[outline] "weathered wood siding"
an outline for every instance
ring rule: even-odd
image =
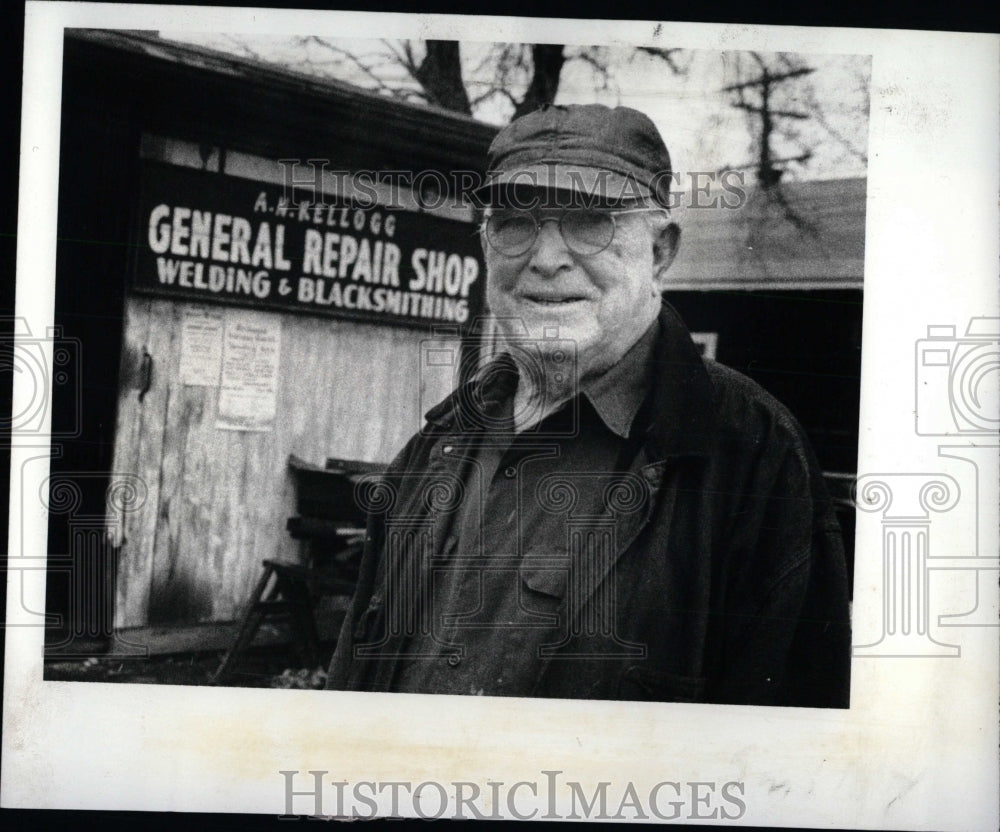
[[[289,453],[321,466],[328,456],[387,464],[420,425],[423,412],[450,392],[454,376],[449,372],[421,371],[421,344],[429,339],[427,331],[268,311],[281,322],[280,368],[274,431],[252,432],[215,429],[220,388],[180,384],[182,322],[186,309],[223,310],[223,306],[130,296],[126,303],[113,471],[138,474],[148,490],[143,508],[124,517],[116,595],[115,627],[156,626],[230,620],[239,615],[266,558],[298,559],[300,546],[285,531],[286,519],[294,513],[294,485],[286,468]],[[224,173],[263,181],[282,182],[283,170],[273,161],[146,134],[140,155],[179,166],[219,170],[221,158]],[[153,358],[152,384],[140,403],[145,352]],[[437,212],[458,220],[471,217],[450,207]]]
[[[289,453],[321,465],[329,456],[387,463],[420,425],[422,405],[446,396],[450,383],[443,375],[429,376],[420,370],[420,342],[428,336],[418,331],[297,315],[281,315],[282,331],[276,425],[271,432],[246,432],[215,429],[219,388],[180,384],[181,324],[185,308],[199,305],[132,296],[128,302],[114,470],[138,473],[149,491],[143,509],[127,516],[117,590],[117,627],[229,620],[238,614],[258,576],[262,558],[297,559],[298,545],[285,530],[285,520],[294,513],[294,488],[286,467]],[[153,356],[152,386],[140,402],[143,351]]]

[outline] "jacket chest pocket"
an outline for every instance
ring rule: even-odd
[[[568,577],[568,572],[567,568],[549,567],[540,567],[522,566],[520,570],[521,582],[529,591],[545,598],[561,601],[565,596]]]
[[[632,701],[687,702],[704,702],[705,686],[705,678],[685,676],[654,670],[636,665],[632,665],[625,668],[619,676],[616,699]]]

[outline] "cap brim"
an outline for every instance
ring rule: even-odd
[[[477,201],[485,206],[507,201],[502,198],[522,190],[540,190],[568,192],[581,197],[589,204],[615,204],[653,199],[653,195],[649,188],[635,178],[602,168],[555,164],[541,164],[510,170],[497,171],[491,174],[485,184],[471,192]]]

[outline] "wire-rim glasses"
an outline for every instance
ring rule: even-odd
[[[617,217],[634,213],[655,211],[667,213],[663,207],[645,206],[637,208],[610,210],[586,209],[566,209],[554,214],[539,216],[535,212],[527,210],[497,209],[486,217],[484,225],[486,239],[490,246],[502,254],[511,257],[523,255],[533,247],[542,224],[550,221],[557,222],[561,236],[569,250],[580,256],[594,256],[607,248],[613,240],[617,229]]]

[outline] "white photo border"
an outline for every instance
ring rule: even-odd
[[[28,625],[24,609],[44,609],[44,572],[18,571],[17,557],[46,552],[45,509],[30,502],[46,475],[45,465],[24,465],[47,449],[15,442],[12,450],[10,527],[1,805],[9,807],[240,812],[280,815],[285,811],[285,770],[304,774],[296,788],[308,788],[308,771],[325,771],[325,781],[478,782],[545,782],[545,770],[581,783],[589,795],[600,781],[634,785],[641,795],[660,782],[743,782],[746,812],[726,821],[741,825],[938,829],[997,828],[998,628],[954,628],[961,655],[953,658],[866,656],[853,661],[851,708],[843,711],[702,705],[448,697],[363,693],[42,682],[42,629]],[[998,40],[990,35],[654,22],[491,18],[486,29],[476,17],[30,2],[26,12],[16,312],[38,334],[53,322],[63,28],[78,27],[289,33],[328,31],[337,37],[421,37],[522,42],[645,43],[700,49],[872,55],[859,474],[933,473],[948,469],[935,440],[916,434],[913,417],[915,345],[932,325],[954,325],[959,336],[973,317],[997,317]],[[875,643],[880,634],[882,525],[876,513],[858,517],[854,613],[855,644]],[[979,539],[996,553],[996,520],[964,497],[949,518],[948,530],[983,526]],[[942,606],[966,596],[968,582],[940,582]],[[33,393],[15,377],[15,408]],[[980,470],[980,484],[996,483],[996,459],[991,470]],[[996,619],[996,593],[978,601]],[[533,806],[544,814],[549,799],[540,791]],[[520,807],[533,808],[527,791]]]

